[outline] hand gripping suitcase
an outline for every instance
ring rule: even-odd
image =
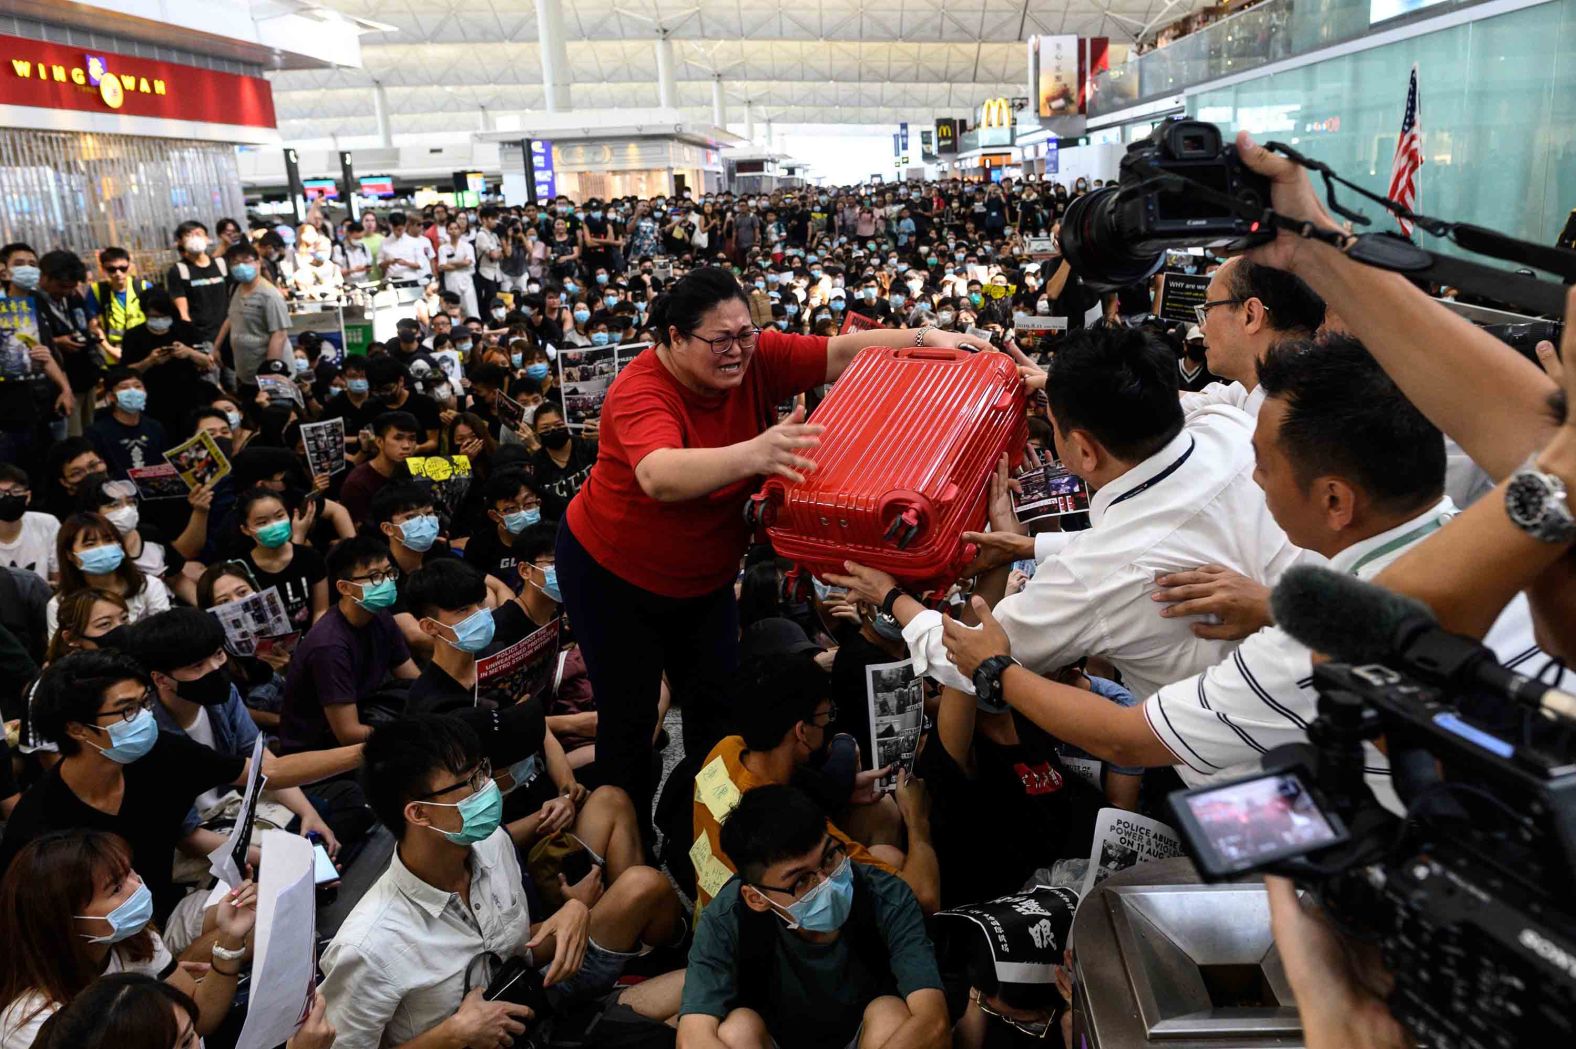
[[[1003,451],[1016,466],[1027,442],[1026,391],[1013,361],[1006,354],[939,348],[871,348],[860,352],[809,421],[826,426],[818,447],[805,453],[818,467],[801,485],[776,477],[767,480],[746,511],[764,528],[776,552],[819,576],[843,572],[846,560],[883,570],[917,592],[946,588],[978,552],[960,538],[964,531],[984,529],[989,480]]]

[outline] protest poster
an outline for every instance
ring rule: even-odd
[[[338,473],[346,469],[345,446],[345,423],[341,416],[317,422],[301,424],[301,432],[309,470],[314,476]]]
[[[1056,237],[1051,236],[1045,237],[1027,237],[1024,242],[1026,252],[1031,259],[1043,260],[1056,257],[1059,253]]]
[[[555,358],[567,424],[571,430],[583,430],[587,424],[599,420],[607,392],[619,372],[640,353],[652,345],[648,342],[598,347],[594,346],[560,351]]]
[[[463,376],[463,370],[459,351],[454,349],[443,349],[430,352],[430,356],[438,366],[444,377],[452,384],[456,391],[460,389]]]
[[[275,375],[257,375],[256,380],[260,392],[266,395],[271,404],[290,404],[303,409],[304,404],[301,392],[293,379]]]
[[[1175,324],[1197,324],[1197,317],[1194,306],[1203,304],[1207,298],[1207,290],[1211,277],[1205,274],[1191,274],[1167,270],[1162,273],[1157,315],[1164,321]]]
[[[307,838],[279,830],[267,830],[261,837],[262,852],[248,1009],[235,1049],[273,1049],[286,1043],[306,1019],[314,1000],[316,977],[316,903],[313,844]]]
[[[46,377],[41,368],[36,368],[30,350],[40,342],[34,301],[29,297],[14,297],[0,296],[0,382],[25,381],[44,381]]]
[[[1105,807],[1098,814],[1086,875],[1079,893],[1079,899],[1086,899],[1096,886],[1110,875],[1144,862],[1183,855],[1183,848],[1175,831],[1165,824],[1120,808]]]
[[[557,668],[560,620],[554,619],[519,641],[494,654],[477,660],[477,695],[491,693],[499,697],[500,705],[510,705],[534,698],[545,699],[551,690]]]
[[[232,465],[207,431],[200,431],[191,438],[167,451],[164,456],[166,462],[174,467],[190,492],[204,485],[221,479],[230,473]]]
[[[277,638],[290,634],[293,630],[289,616],[276,586],[271,586],[241,600],[213,606],[209,611],[220,623],[226,634],[226,649],[236,656],[250,656],[257,653],[259,642],[264,639]]]
[[[224,843],[209,853],[210,873],[221,882],[233,889],[243,882],[247,865],[247,854],[251,839],[257,804],[267,778],[262,775],[262,756],[265,738],[260,732],[255,739],[250,758],[249,774],[236,821]]]
[[[1068,327],[1068,318],[1034,314],[1016,313],[1013,318],[1014,340],[1022,352],[1031,356],[1046,349],[1055,338],[1065,334]]]
[[[1020,522],[1027,523],[1031,521],[1089,511],[1089,496],[1087,487],[1081,478],[1073,475],[1058,463],[1053,462],[1024,472],[1016,478],[1021,490],[1013,494],[1014,509]]]
[[[500,390],[497,395],[496,406],[496,412],[501,424],[501,429],[504,434],[510,434],[524,425],[526,411],[524,406]]]
[[[978,903],[966,904],[937,913],[937,921],[963,921],[978,926],[989,946],[997,979],[1003,982],[1025,984],[1048,984],[1054,981],[1056,968],[1062,964],[1080,895],[1071,888],[1036,885],[1025,891]]]
[[[909,659],[896,662],[870,665],[866,668],[867,696],[872,735],[871,752],[875,768],[892,767],[892,772],[877,783],[878,789],[883,791],[895,788],[897,769],[912,769],[923,721],[923,687]]]
[[[273,637],[258,637],[254,655],[260,658],[274,656],[287,657],[292,653],[302,637],[301,631],[291,631],[290,633]]]
[[[412,478],[426,483],[436,504],[441,506],[445,515],[452,518],[468,490],[472,476],[470,458],[464,455],[412,457],[404,461]]]
[[[127,476],[136,487],[141,499],[145,501],[175,498],[185,498],[190,490],[173,465],[167,462],[149,466],[128,468]]]
[[[981,286],[981,291],[986,298],[993,300],[1000,300],[1006,298],[1010,298],[1016,294],[1017,286],[1013,284],[1004,284],[986,283]]]
[[[849,333],[885,329],[885,325],[874,319],[850,310],[846,315],[842,326],[839,331],[839,335],[845,335]]]

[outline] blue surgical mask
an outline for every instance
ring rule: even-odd
[[[116,391],[115,396],[117,405],[121,410],[131,413],[140,413],[146,408],[147,394],[145,390],[134,388],[127,388]]]
[[[361,584],[361,596],[355,600],[365,611],[374,612],[388,608],[396,602],[398,595],[396,582],[392,579],[386,579],[376,584]]]
[[[549,365],[544,362],[535,362],[525,368],[525,373],[527,377],[533,380],[539,381],[547,377],[549,372]]]
[[[534,754],[511,765],[508,770],[512,781],[512,786],[503,792],[506,796],[521,788],[529,785],[541,771],[543,763],[541,754]]]
[[[604,296],[604,305],[610,309],[611,309],[617,305],[619,301],[618,296],[610,293]]]
[[[249,284],[258,277],[258,266],[253,263],[237,263],[231,267],[231,273],[238,284]]]
[[[789,317],[793,317],[798,314],[800,307],[794,303],[788,303],[785,307],[785,311]]]
[[[32,290],[37,287],[41,274],[40,268],[36,266],[24,265],[10,267],[10,281],[25,290]]]
[[[78,933],[94,944],[112,944],[121,942],[141,932],[150,923],[154,910],[153,895],[144,882],[124,901],[105,916],[73,916],[80,920],[107,922],[112,930],[109,934],[100,936]],[[148,718],[152,721],[152,715],[148,712]]]
[[[556,603],[562,603],[563,599],[556,572],[556,565],[542,567],[544,582],[539,588],[543,594]]]
[[[510,358],[512,367],[518,368],[522,366],[523,362],[523,353],[511,353]]]
[[[565,290],[568,294],[573,295],[577,293],[580,289],[578,283],[571,281],[566,281],[564,285]]]
[[[757,280],[753,282],[756,289],[764,291],[766,287],[766,280]]]
[[[887,641],[898,641],[903,640],[903,628],[894,617],[879,611],[872,619],[872,629],[877,636]]]
[[[836,871],[783,910],[789,915],[788,928],[816,932],[831,932],[841,928],[849,916],[853,900],[852,863],[845,857]]]
[[[301,374],[307,372],[311,366],[309,361],[305,358],[298,357],[294,359],[294,369],[297,374]]]
[[[588,309],[581,308],[573,311],[572,316],[575,321],[582,324],[588,321],[590,317],[590,313]]]
[[[451,628],[455,635],[455,640],[449,643],[462,652],[473,654],[480,652],[492,642],[495,632],[495,623],[491,610],[484,606]]]
[[[780,319],[775,321],[775,325],[779,330],[786,331],[789,325],[787,319]]]
[[[608,274],[603,273],[599,273],[595,275],[596,284],[601,285],[607,285],[609,278]],[[593,212],[594,217],[600,217],[600,214]]]
[[[487,839],[499,828],[502,814],[502,794],[494,781],[489,781],[484,788],[463,801],[455,804],[427,801],[422,804],[457,807],[462,818],[462,829],[456,832],[440,831],[450,842],[460,845],[471,845]]]
[[[369,392],[369,380],[362,378],[352,378],[347,380],[347,389],[354,394],[365,394]]]
[[[540,522],[540,509],[534,507],[530,509],[511,512],[504,515],[504,523],[506,530],[515,535],[521,534],[525,528],[533,526]]]
[[[472,350],[473,342],[469,340],[454,343],[455,349],[463,356],[467,354]]]
[[[116,571],[120,566],[124,558],[124,551],[119,544],[105,544],[78,551],[75,556],[82,571],[90,575],[104,575]]]
[[[607,346],[610,340],[610,334],[606,332],[592,332],[590,338],[593,345],[598,346]]]
[[[151,751],[158,737],[158,727],[151,710],[143,709],[130,722],[120,721],[108,727],[107,734],[111,745],[107,747],[95,747],[107,758],[119,764],[131,764]]]
[[[811,581],[817,600],[825,603],[830,594],[831,586],[818,578],[812,577]]]
[[[173,318],[167,317],[150,317],[145,321],[149,331],[155,334],[164,334],[171,330],[173,323]]]
[[[430,514],[426,514],[405,520],[400,526],[402,544],[412,551],[424,552],[431,548],[439,532],[439,522],[437,516]]]

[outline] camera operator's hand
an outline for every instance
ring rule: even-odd
[[[1152,600],[1168,604],[1159,611],[1162,618],[1215,615],[1219,623],[1199,622],[1192,626],[1193,633],[1200,638],[1220,640],[1240,640],[1273,623],[1269,607],[1270,588],[1223,565],[1209,564],[1193,570],[1159,575],[1155,580],[1160,589],[1151,594]]]
[[[1269,177],[1271,184],[1271,206],[1279,215],[1311,222],[1316,226],[1338,231],[1342,229],[1330,216],[1316,194],[1308,172],[1286,157],[1271,153],[1255,142],[1250,133],[1241,130],[1237,136],[1236,144],[1244,164],[1251,170]],[[1274,241],[1248,252],[1246,256],[1256,262],[1279,269],[1295,271],[1295,257],[1311,242],[1290,232],[1280,231]]]
[[[1384,1000],[1390,979],[1369,947],[1344,939],[1326,920],[1304,908],[1291,881],[1277,876],[1265,876],[1273,935],[1298,1007],[1306,1049],[1405,1049],[1415,1044],[1388,1010]]]

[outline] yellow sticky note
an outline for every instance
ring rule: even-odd
[[[708,854],[705,863],[696,870],[697,884],[711,897],[715,897],[731,877],[733,873],[720,861],[714,856]]]
[[[689,850],[689,856],[692,865],[692,869],[698,872],[702,870],[706,862],[713,858],[707,834],[703,830]]]
[[[696,777],[696,795],[720,824],[740,801],[740,792],[729,776],[726,765],[719,756],[706,765]]]

